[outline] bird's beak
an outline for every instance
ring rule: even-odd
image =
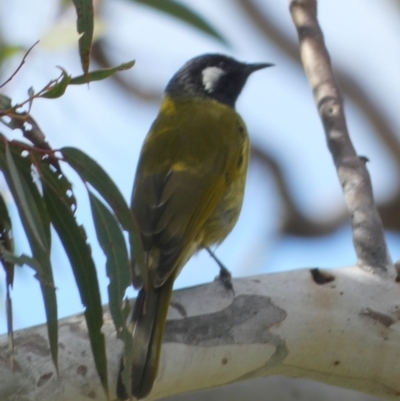
[[[259,70],[262,69],[274,66],[276,64],[268,63],[256,63],[252,64],[246,64],[246,66],[245,70],[247,73],[249,75],[254,72]]]

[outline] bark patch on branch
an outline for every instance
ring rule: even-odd
[[[39,380],[37,382],[37,387],[41,387],[47,383],[51,378],[53,375],[53,373],[51,372],[44,374],[40,376]]]
[[[317,268],[315,268],[310,270],[311,276],[315,283],[319,285],[323,285],[331,282],[335,280],[335,277],[331,274],[323,271]]]
[[[380,312],[375,311],[369,308],[365,308],[367,309],[363,309],[360,313],[361,316],[365,316],[370,318],[388,328],[395,323],[395,320],[390,316],[386,314],[384,314]]]
[[[186,318],[167,321],[166,330],[164,337],[164,342],[176,342],[189,345],[206,346],[213,346],[233,344],[249,344],[270,343],[277,346],[281,344],[282,339],[268,331],[271,327],[284,321],[287,315],[286,311],[272,303],[269,297],[250,295],[242,295],[235,298],[231,304],[221,311],[199,316],[195,316]]]
[[[30,333],[30,334],[26,336],[22,336],[15,339],[15,345],[16,349],[24,347],[25,351],[31,352],[37,355],[42,356],[46,356],[50,355],[50,352],[48,344],[47,339],[38,334],[34,333]]]

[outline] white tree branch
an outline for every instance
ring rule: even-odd
[[[329,274],[318,271],[303,270],[266,275],[234,280],[235,296],[227,291],[219,282],[174,292],[165,335],[159,375],[149,400],[190,391],[213,387],[251,378],[278,375],[308,378],[374,395],[390,400],[397,400],[400,393],[400,308],[399,287],[393,277],[385,278],[370,274],[356,267],[331,270]],[[60,320],[59,377],[55,373],[49,352],[45,325],[16,332],[15,372],[11,371],[7,353],[7,336],[0,337],[0,401],[43,401],[105,399],[93,363],[83,315]],[[106,333],[110,388],[114,390],[122,345],[116,338],[112,322],[106,310],[104,332]]]
[[[358,260],[358,265],[368,270],[372,270],[378,273],[392,267],[384,236],[383,227],[374,199],[370,177],[365,165],[367,160],[365,157],[358,157],[350,138],[346,123],[342,97],[332,70],[329,54],[325,46],[323,34],[317,20],[317,0],[289,0],[290,10],[299,37],[301,58],[307,76],[314,95],[315,102],[323,124],[329,149],[332,155],[343,191],[346,204],[351,220],[353,235],[353,241]]]

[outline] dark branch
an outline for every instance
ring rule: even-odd
[[[28,55],[31,51],[39,42],[40,41],[37,41],[28,49],[24,56],[22,60],[15,71],[14,72],[4,83],[0,85],[0,88],[4,87],[7,83],[11,81],[13,78],[23,66]]]

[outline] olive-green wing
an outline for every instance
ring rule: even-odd
[[[178,170],[172,166],[166,174],[157,172],[145,175],[138,180],[133,205],[133,211],[139,225],[143,241],[144,249],[154,258],[158,259],[153,266],[156,270],[153,278],[156,286],[161,285],[179,263],[183,257],[191,257],[187,253],[202,225],[222,196],[224,189],[224,183],[217,174],[211,173],[204,175],[199,175],[190,170]]]
[[[197,132],[199,127],[191,127],[189,123],[176,125],[171,124],[162,124],[162,135],[156,128],[160,125],[155,124],[153,130],[149,135],[142,151],[135,182],[132,203],[132,207],[142,235],[144,249],[149,255],[148,267],[151,282],[157,287],[163,284],[175,268],[181,268],[196,250],[196,243],[202,227],[222,198],[227,188],[227,174],[241,154],[240,141],[226,142],[215,124]]]

